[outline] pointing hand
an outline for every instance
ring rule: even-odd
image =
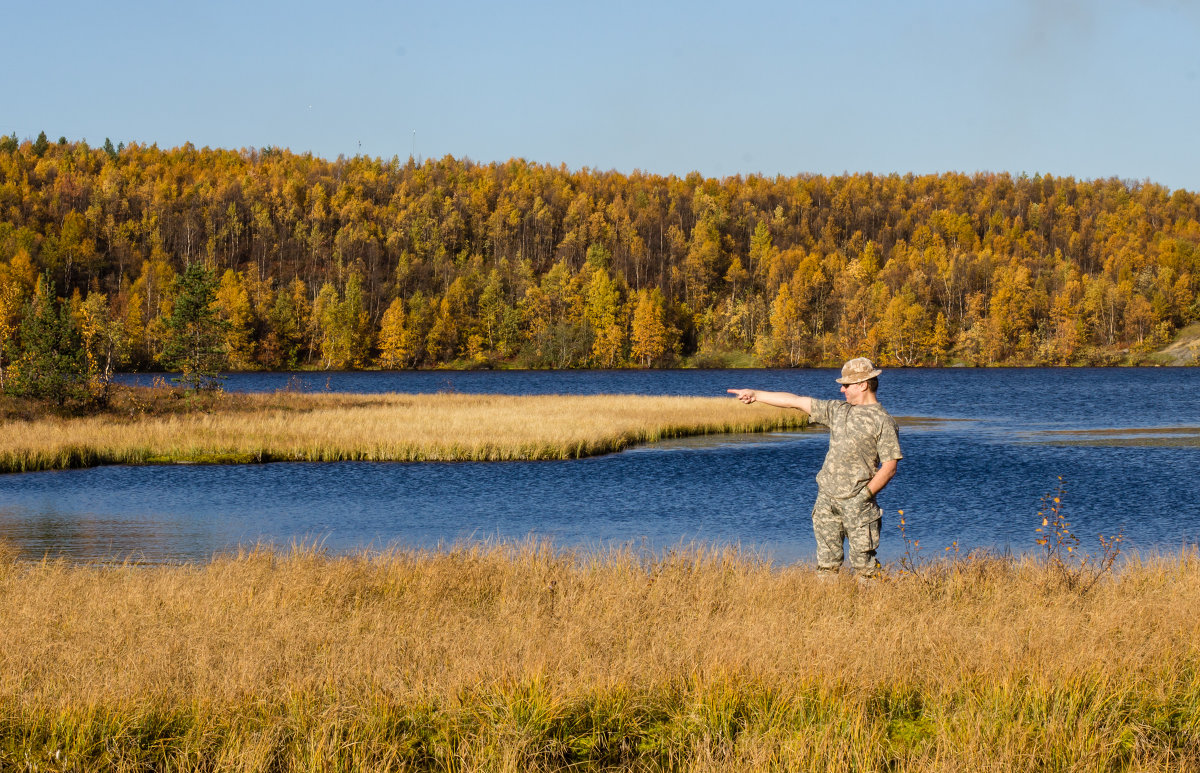
[[[756,401],[756,394],[754,390],[748,389],[728,389],[727,392],[735,395],[737,399],[746,404],[750,404]]]

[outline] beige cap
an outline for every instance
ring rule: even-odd
[[[835,380],[840,384],[847,385],[865,381],[880,375],[882,371],[876,368],[868,358],[861,357],[847,361],[842,368],[842,377]]]

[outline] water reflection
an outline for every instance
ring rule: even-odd
[[[15,544],[27,558],[63,558],[92,561],[160,561],[166,559],[194,558],[207,546],[216,547],[216,540],[204,540],[196,529],[174,528],[166,524],[141,522],[93,513],[74,514],[44,513],[23,516],[10,510],[0,510],[0,538]]]

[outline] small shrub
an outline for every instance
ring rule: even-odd
[[[1071,528],[1071,524],[1066,518],[1064,503],[1066,492],[1066,483],[1060,475],[1054,490],[1042,496],[1038,515],[1042,522],[1034,531],[1041,535],[1035,540],[1042,550],[1042,559],[1051,573],[1066,590],[1087,594],[1104,576],[1109,574],[1120,555],[1124,532],[1119,530],[1116,535],[1099,535],[1099,552],[1093,555],[1079,549],[1081,541]]]

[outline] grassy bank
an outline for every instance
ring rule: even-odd
[[[43,470],[111,464],[257,462],[280,461],[475,461],[569,459],[604,453],[659,439],[707,433],[754,432],[804,426],[805,414],[755,406],[751,409],[731,399],[630,396],[504,396],[444,394],[424,395],[372,395],[280,393],[207,395],[194,405],[147,391],[142,411],[135,401],[129,411],[82,417],[16,416],[9,418],[0,441],[0,472]]]
[[[1162,560],[1133,561],[1085,595],[1066,590],[1046,567],[1033,560],[969,559],[923,577],[902,576],[865,590],[849,580],[823,584],[805,568],[771,566],[749,555],[696,549],[656,557],[630,552],[575,554],[533,545],[331,558],[312,551],[249,553],[190,567],[106,567],[0,560],[0,768],[155,770],[471,770],[590,769],[999,771],[1200,769],[1200,559],[1193,553]]]

